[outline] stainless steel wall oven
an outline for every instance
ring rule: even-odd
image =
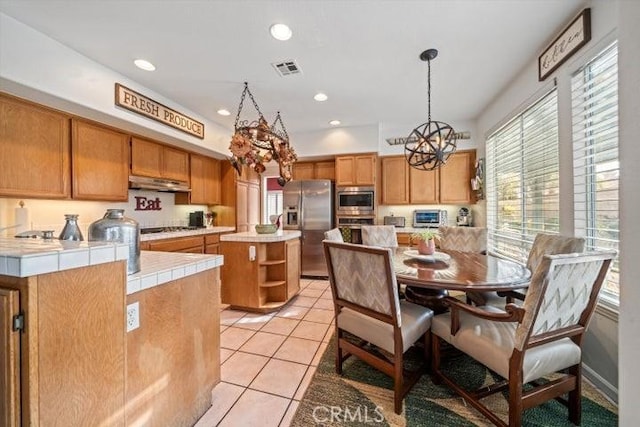
[[[375,194],[374,187],[341,187],[336,189],[336,215],[349,215],[353,216],[362,215],[373,215],[375,210]]]

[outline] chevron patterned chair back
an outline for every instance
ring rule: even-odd
[[[439,239],[439,247],[442,249],[478,253],[486,253],[487,249],[487,229],[482,227],[451,227],[443,226],[438,228]]]
[[[377,226],[361,226],[362,240],[362,244],[369,246],[375,246],[389,248],[397,248],[398,246],[396,231],[395,225],[379,225]]]
[[[528,256],[526,266],[532,273],[535,271],[545,255],[565,254],[574,253],[579,253],[584,251],[585,243],[585,239],[580,237],[571,237],[541,233],[538,233],[535,238]]]
[[[430,347],[430,329],[433,312],[425,307],[399,300],[396,281],[392,261],[392,249],[323,240],[324,250],[333,297],[336,315],[335,320],[337,343],[336,353],[336,373],[342,374],[343,362],[349,355],[353,355],[393,378],[394,382],[394,408],[396,413],[400,414],[402,409],[402,400],[411,387],[419,378],[423,371],[423,366],[413,372],[406,378],[403,373],[403,354],[417,342],[423,338],[425,357],[427,361]],[[374,351],[371,345],[391,354],[390,358],[380,356],[380,351]]]
[[[334,241],[343,242],[343,236],[339,228],[335,228],[325,232],[324,235],[326,240]]]
[[[580,425],[581,403],[581,367],[583,338],[597,303],[598,294],[604,281],[615,253],[610,251],[550,255],[545,255],[536,267],[522,307],[508,304],[504,311],[492,306],[478,308],[448,297],[452,312],[435,316],[432,322],[433,350],[432,370],[436,378],[445,382],[495,424],[501,426],[521,426],[524,410],[539,405],[547,400],[556,398],[568,392],[569,419],[576,425]],[[484,387],[483,392],[476,395],[457,384],[440,369],[440,352],[442,339],[461,350],[506,380]],[[478,396],[487,397],[490,393],[508,390],[509,413],[508,424],[482,404]],[[523,388],[525,384],[530,384],[527,389]]]

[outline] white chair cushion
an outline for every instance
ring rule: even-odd
[[[347,308],[343,308],[337,318],[338,327],[371,343],[381,348],[390,353],[394,353],[394,337],[393,326],[389,324]],[[433,316],[432,310],[422,306],[405,301],[400,302],[401,320],[401,330],[403,346],[403,353],[407,351],[423,334],[429,330]]]
[[[518,324],[514,322],[497,322],[478,318],[467,313],[460,311],[460,328],[454,337],[450,334],[450,327],[451,317],[449,312],[435,316],[432,320],[432,333],[440,337],[462,351],[475,359],[507,380],[509,376],[509,361],[515,345],[515,332]],[[528,349],[525,354],[523,366],[523,382],[526,383],[562,369],[578,364],[581,360],[581,349],[567,337],[554,342]],[[492,312],[504,312],[497,308],[484,305],[481,309]]]

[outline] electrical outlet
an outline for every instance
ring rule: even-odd
[[[139,302],[134,302],[134,303],[127,305],[127,313],[126,322],[127,332],[137,329],[140,325],[139,314]]]

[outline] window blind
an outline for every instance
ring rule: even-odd
[[[487,141],[487,212],[488,246],[490,252],[524,263],[527,257],[536,234],[541,232],[554,233],[559,232],[559,183],[557,90],[554,88],[491,135]]]
[[[618,92],[617,43],[613,43],[587,64],[573,76],[571,81],[572,97],[575,231],[576,235],[585,237],[587,249],[618,248],[619,237],[619,168],[618,145]],[[617,259],[613,263],[608,279],[603,288],[603,294],[617,303],[619,298],[619,265]]]

